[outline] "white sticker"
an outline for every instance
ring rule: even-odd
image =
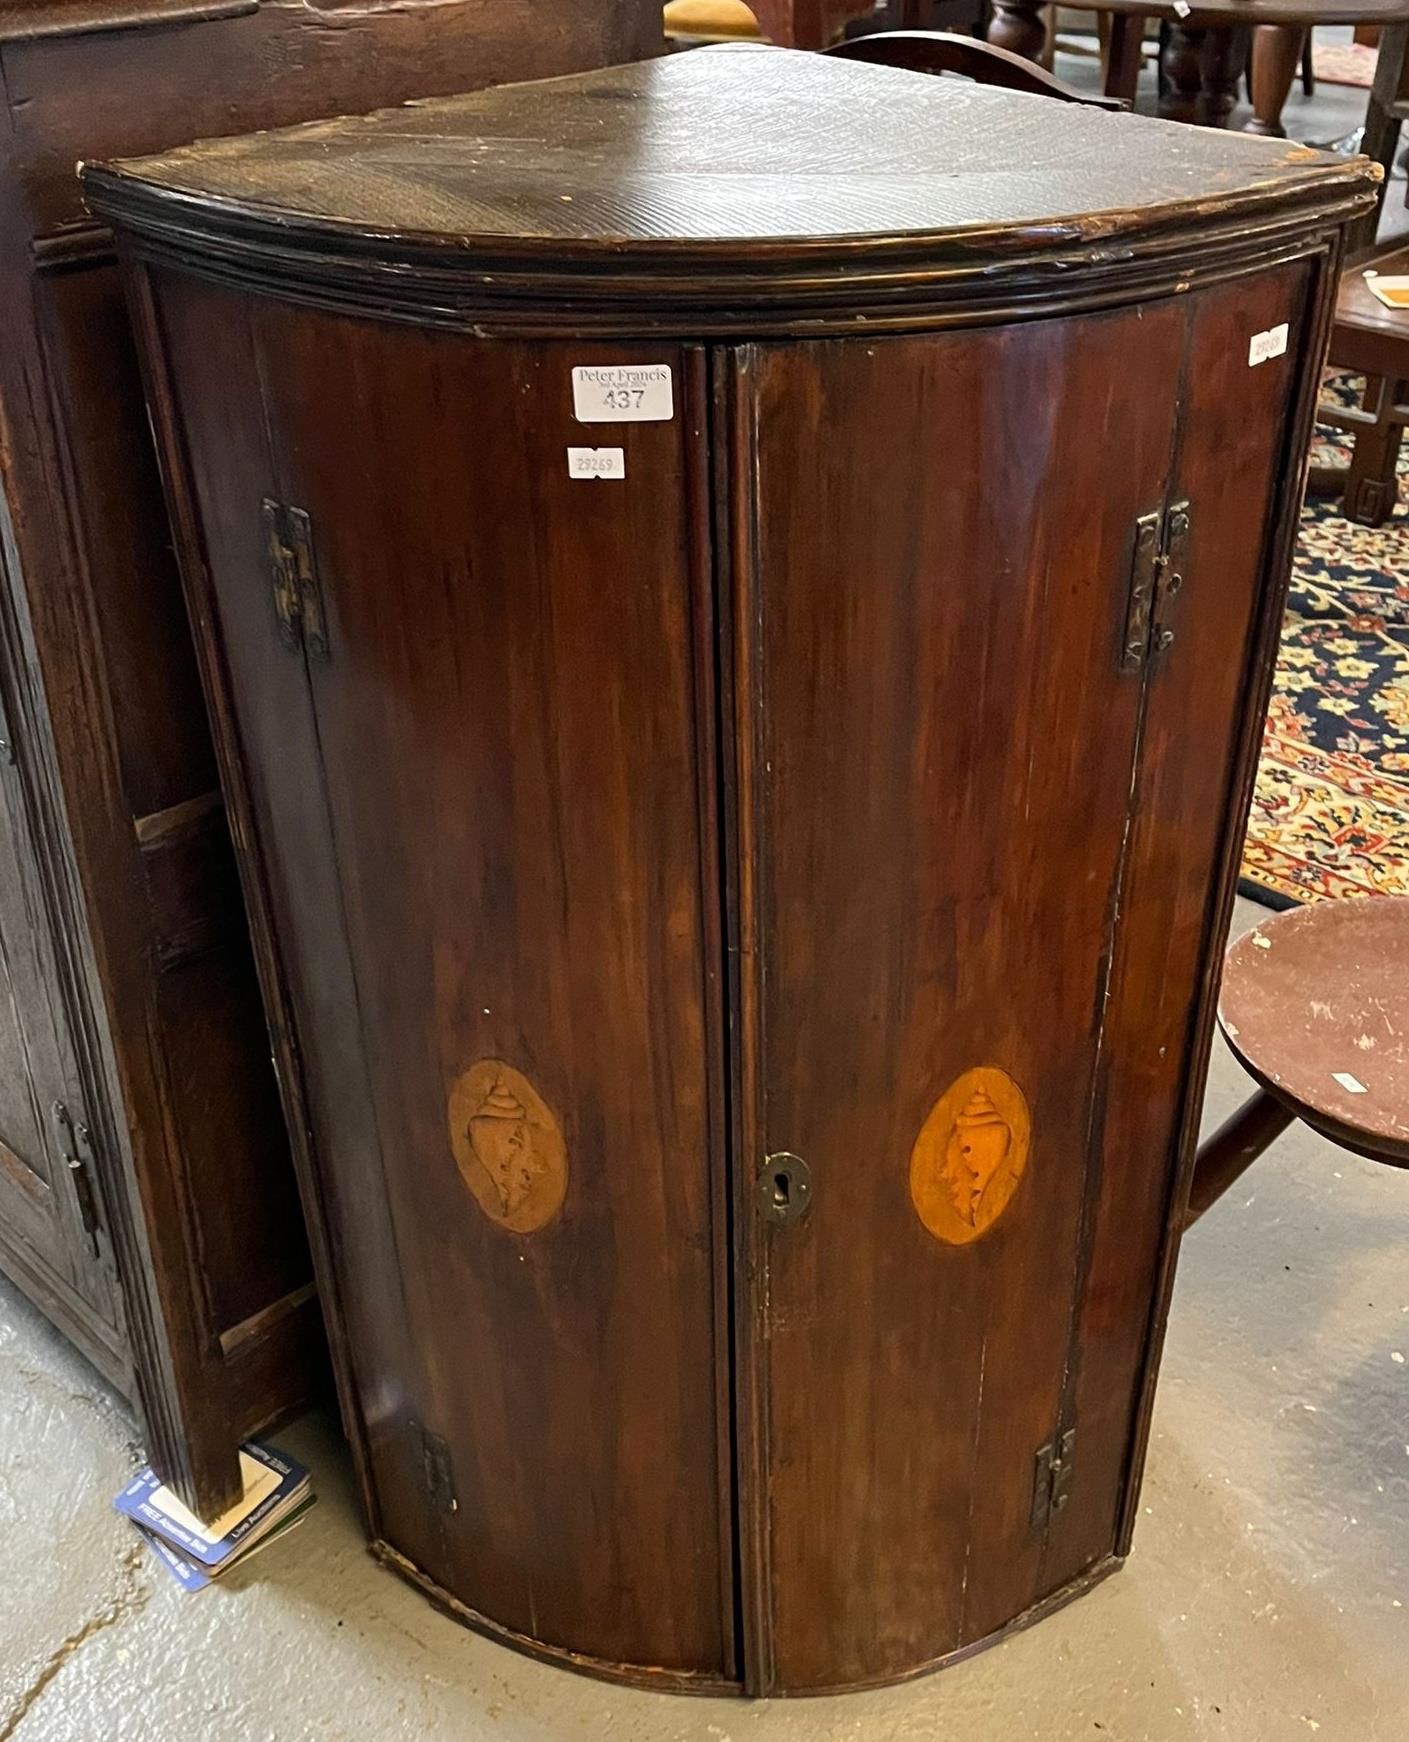
[[[617,447],[568,447],[567,452],[568,467],[571,477],[579,479],[624,479],[626,475],[624,449]]]
[[[582,423],[668,421],[674,417],[672,368],[665,364],[574,366],[572,373],[575,417]]]
[[[1173,10],[1181,19],[1189,17],[1193,9],[1188,0],[1173,0]]]
[[[1367,1087],[1349,1072],[1332,1072],[1333,1079],[1347,1092],[1355,1094],[1364,1094],[1368,1092]]]
[[[1288,348],[1289,334],[1289,323],[1284,323],[1254,335],[1250,338],[1248,364],[1253,367],[1284,354]]]

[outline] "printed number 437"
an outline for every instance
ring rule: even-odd
[[[606,408],[614,410],[627,410],[638,409],[644,400],[645,388],[617,388],[607,390],[604,396],[603,403]]]

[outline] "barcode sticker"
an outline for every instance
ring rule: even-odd
[[[578,479],[624,479],[626,475],[624,449],[617,447],[568,447],[567,452],[568,467],[571,477]]]
[[[1289,334],[1289,323],[1284,323],[1252,336],[1249,346],[1249,368],[1284,354],[1288,348]]]

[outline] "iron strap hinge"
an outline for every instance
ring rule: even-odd
[[[1068,1502],[1074,1454],[1076,1432],[1073,1428],[1057,1434],[1039,1449],[1035,1455],[1033,1496],[1030,1521],[1033,1531],[1043,1529],[1052,1514],[1062,1511]]]
[[[51,1112],[59,1137],[60,1156],[72,1179],[82,1230],[90,1253],[95,1259],[100,1256],[99,1234],[100,1220],[96,1194],[89,1166],[92,1147],[91,1135],[85,1123],[75,1120],[65,1101],[57,1100],[52,1103]]]
[[[18,761],[14,737],[2,694],[0,694],[0,761],[12,766]]]
[[[1172,503],[1166,510],[1141,516],[1136,523],[1120,665],[1123,671],[1139,670],[1151,656],[1164,650],[1176,639],[1173,624],[1175,602],[1184,585],[1191,522],[1190,503],[1185,499]]]
[[[458,1510],[458,1500],[448,1445],[443,1437],[431,1431],[419,1423],[412,1422],[412,1432],[419,1444],[421,1468],[426,1494],[435,1510],[452,1514]]]
[[[306,511],[265,498],[261,506],[277,631],[281,641],[291,652],[303,648],[310,658],[326,660],[330,654],[326,617],[314,551],[310,517]]]

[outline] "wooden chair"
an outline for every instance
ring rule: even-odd
[[[1186,1226],[1197,1220],[1297,1117],[1341,1147],[1390,1166],[1409,1168],[1409,896],[1317,902],[1273,916],[1233,945],[1226,956],[1219,1008],[1219,1024],[1233,1052],[1261,1087],[1198,1151],[1186,1213]]]
[[[1381,34],[1375,74],[1360,150],[1384,167],[1385,178],[1380,187],[1380,204],[1375,211],[1351,227],[1347,244],[1353,255],[1373,246],[1402,123],[1409,115],[1409,22],[1387,26]]]
[[[665,36],[676,46],[755,39],[803,49],[824,49],[842,36],[915,29],[952,27],[981,34],[988,18],[988,0],[747,0],[668,0],[664,7]]]
[[[995,45],[954,33],[921,31],[898,31],[858,37],[836,45],[826,51],[833,56],[926,73],[957,75],[979,83],[1052,98],[1056,100],[1115,111],[1129,108],[1124,100],[1080,92],[1031,61]]]

